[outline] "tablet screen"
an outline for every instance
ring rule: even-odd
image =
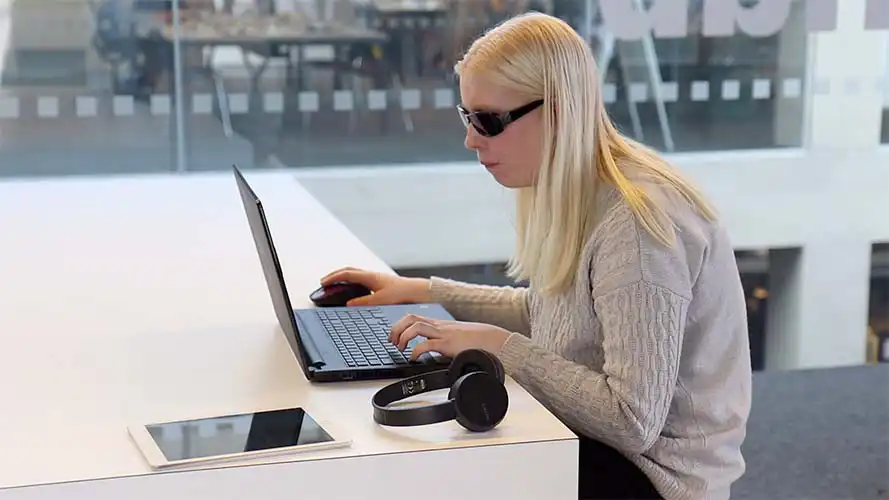
[[[148,425],[146,429],[168,461],[211,457],[220,455],[329,442],[334,440],[312,417],[301,408],[285,409]]]

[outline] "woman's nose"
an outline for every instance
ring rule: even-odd
[[[464,144],[466,148],[472,150],[476,150],[480,148],[483,142],[483,137],[475,130],[473,126],[467,126],[466,129],[466,134]]]

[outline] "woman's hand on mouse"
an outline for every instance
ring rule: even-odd
[[[362,285],[371,290],[372,294],[350,300],[346,305],[353,306],[368,306],[430,302],[429,280],[422,278],[411,278],[395,275],[364,270],[351,267],[345,267],[332,272],[321,279],[321,286],[328,286],[334,283],[344,281]]]
[[[411,357],[414,361],[421,355],[428,352],[436,352],[451,358],[463,351],[471,349],[481,349],[497,356],[503,345],[512,333],[507,330],[490,324],[427,318],[412,314],[408,314],[392,327],[389,339],[398,349],[403,351],[411,340],[418,336],[425,337],[424,341],[417,344],[412,350]]]

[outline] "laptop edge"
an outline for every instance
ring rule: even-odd
[[[235,164],[233,169],[254,242],[271,296],[278,321],[292,350],[299,358],[300,364],[307,378],[312,379],[311,367],[316,366],[321,359],[316,352],[309,352],[305,342],[310,338],[303,339],[293,313],[286,314],[287,311],[293,311],[284,280],[282,271],[269,229],[263,206],[260,200]],[[277,283],[280,288],[280,293],[275,293],[272,289],[273,283]],[[269,249],[263,249],[260,243],[263,239],[269,243]],[[265,234],[257,234],[259,229],[255,223],[257,221]],[[274,272],[276,276],[269,276],[269,272]],[[260,220],[254,221],[254,217]]]
[[[339,351],[333,352],[330,334],[316,321],[314,309],[302,309],[294,310],[288,294],[281,266],[261,201],[244,177],[237,165],[233,165],[233,169],[250,228],[279,324],[299,362],[307,379],[316,382],[324,382],[354,380],[376,380],[405,377],[443,368],[450,361],[442,356],[424,356],[424,361],[407,365],[388,365],[358,368],[347,366]],[[440,304],[409,304],[405,305],[389,305],[376,308],[384,312],[392,324],[408,313],[415,313],[438,319],[454,319]],[[351,307],[352,311],[363,308]],[[339,308],[325,308],[333,311]]]

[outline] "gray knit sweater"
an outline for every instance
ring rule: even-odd
[[[687,206],[676,202],[667,208],[676,226],[678,242],[672,249],[653,240],[637,224],[628,206],[618,196],[608,196],[605,210],[584,251],[572,291],[559,296],[544,296],[526,288],[481,286],[433,277],[430,287],[434,300],[443,304],[457,319],[497,325],[514,332],[499,353],[508,374],[573,430],[614,447],[640,467],[666,499],[725,499],[730,497],[730,485],[746,471],[740,447],[744,439],[751,400],[751,371],[744,295],[732,247],[723,226],[700,217]],[[597,474],[593,469],[579,474]]]

